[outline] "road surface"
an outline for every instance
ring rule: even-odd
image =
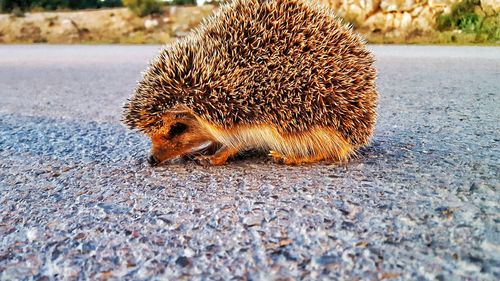
[[[223,167],[202,167],[190,162],[152,168],[147,165],[148,140],[120,125],[121,107],[148,63],[158,52],[159,46],[5,46],[0,46],[0,280],[25,279],[45,280],[62,279],[189,279],[194,278],[270,280],[291,278],[451,280],[455,279],[500,280],[500,129],[500,47],[482,47],[371,46],[376,55],[380,96],[379,119],[372,144],[361,152],[360,157],[343,166],[322,164],[294,167],[274,164],[264,156],[250,153]]]

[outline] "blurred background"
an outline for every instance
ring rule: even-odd
[[[115,43],[152,44],[165,43],[182,36],[220,5],[224,1],[184,0],[57,0],[0,0],[0,43],[65,43],[94,44]],[[329,6],[335,10],[337,14],[361,33],[371,43],[451,44],[475,44],[500,45],[500,0],[311,0]]]

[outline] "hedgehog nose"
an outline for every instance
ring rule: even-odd
[[[150,155],[150,156],[147,161],[148,161],[148,162],[151,166],[155,166],[159,164],[159,161],[152,155]]]

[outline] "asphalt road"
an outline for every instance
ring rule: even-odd
[[[130,94],[142,71],[159,50],[159,46],[0,46],[0,280],[107,279],[188,279],[195,278],[268,280],[277,278],[332,279],[500,280],[500,124],[500,47],[433,47],[373,46],[378,62],[380,99],[378,124],[372,145],[362,151],[360,157],[343,166],[321,164],[295,167],[273,164],[265,156],[250,154],[235,160],[225,167],[201,167],[189,162],[153,168],[147,166],[148,140],[124,128],[119,122],[122,104]]]

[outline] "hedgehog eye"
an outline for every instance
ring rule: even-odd
[[[176,123],[172,125],[169,131],[167,138],[170,139],[174,138],[176,136],[181,134],[185,131],[186,131],[188,127],[186,124],[180,123]]]

